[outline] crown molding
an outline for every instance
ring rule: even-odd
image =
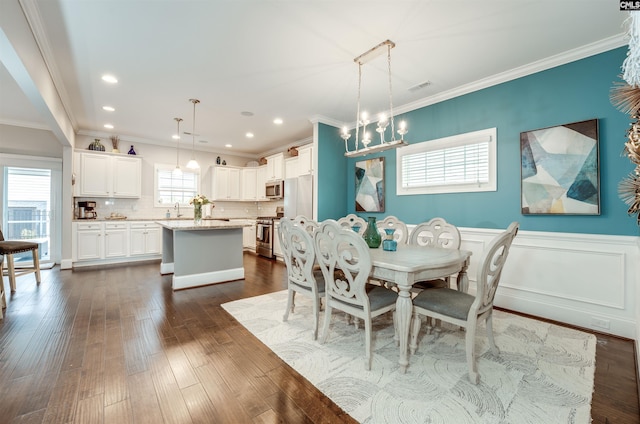
[[[627,43],[625,34],[620,34],[605,39],[534,62],[467,84],[457,87],[451,90],[447,91],[431,96],[394,108],[394,115],[410,112],[418,109],[480,90],[503,83],[560,66],[624,46]]]
[[[30,27],[36,43],[37,44],[54,86],[66,115],[70,121],[73,128],[78,128],[78,124],[76,119],[72,112],[70,97],[67,92],[64,84],[49,42],[42,24],[43,20],[41,13],[36,0],[19,0],[20,5],[24,13],[24,15]]]
[[[314,115],[308,119],[313,124],[320,123],[340,128],[345,125],[345,123],[322,115]]]

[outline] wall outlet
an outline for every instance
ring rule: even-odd
[[[610,330],[610,321],[606,319],[595,317],[591,317],[591,323],[592,327],[595,327],[608,330],[609,328]]]

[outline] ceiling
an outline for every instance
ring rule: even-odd
[[[183,118],[181,144],[198,149],[244,155],[257,155],[310,139],[314,120],[341,126],[355,122],[358,79],[358,67],[352,59],[387,39],[395,41],[391,64],[394,109],[398,113],[542,69],[547,64],[555,64],[624,45],[624,21],[628,14],[618,10],[618,3],[601,0],[572,1],[542,0],[533,1],[443,0],[390,1],[202,0],[21,0],[32,26],[40,28],[36,36],[59,94],[77,134],[106,138],[117,134],[122,139],[171,146],[176,127],[175,117]],[[46,122],[4,66],[0,66],[0,123],[45,128]],[[373,114],[389,109],[387,61],[383,54],[362,67],[362,107]],[[183,133],[193,131],[193,105],[190,100],[197,97],[195,138]],[[118,84],[105,84],[100,77],[107,72],[118,77]],[[103,105],[114,106],[115,112],[104,112]],[[280,126],[272,122],[277,116],[284,121]],[[115,125],[113,130],[104,129],[105,122]],[[428,81],[426,88],[410,89]],[[255,138],[246,138],[245,133],[252,132]]]

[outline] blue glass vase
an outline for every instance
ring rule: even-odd
[[[390,228],[384,230],[386,234],[386,236],[385,241],[384,239],[382,243],[383,247],[383,250],[388,251],[396,251],[397,249],[397,241],[393,239],[395,230],[396,229]]]

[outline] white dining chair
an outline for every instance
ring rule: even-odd
[[[411,353],[415,353],[417,346],[417,339],[420,328],[420,316],[422,315],[448,322],[466,329],[465,341],[467,361],[470,381],[474,384],[478,384],[479,378],[475,356],[475,339],[477,323],[485,320],[487,333],[490,349],[494,355],[498,355],[499,351],[495,344],[492,325],[492,319],[493,303],[500,279],[512,242],[518,231],[519,226],[518,222],[512,222],[508,229],[495,237],[484,253],[477,274],[477,286],[475,295],[468,294],[451,288],[436,288],[422,291],[413,300],[413,306],[414,316],[412,320],[410,348]]]
[[[408,244],[431,247],[438,247],[454,249],[459,249],[461,244],[461,236],[460,232],[456,226],[439,217],[437,217],[425,222],[421,223],[416,226],[409,235]],[[450,287],[450,276],[443,279],[415,282],[413,287],[419,290],[437,287]]]
[[[353,229],[354,226],[359,226],[358,234],[362,236],[367,228],[367,222],[365,219],[354,214],[348,214],[348,215],[337,220],[340,226],[346,228]]]
[[[408,244],[429,247],[438,247],[454,249],[459,249],[461,244],[461,234],[457,227],[439,216],[428,221],[416,225],[409,235]],[[434,288],[450,287],[451,275],[440,279],[420,281],[414,283],[411,290],[412,294],[416,294],[423,290]],[[427,327],[429,332],[433,326],[439,330],[439,321],[433,325],[431,318],[427,317]]]
[[[335,220],[326,220],[321,223],[315,234],[316,255],[326,283],[325,315],[323,333],[321,339],[323,343],[328,340],[332,311],[334,309],[343,311],[364,321],[365,333],[365,368],[370,371],[372,360],[372,318],[394,310],[397,298],[396,293],[383,287],[375,287],[367,292],[366,285],[372,266],[369,248],[363,238],[350,229],[342,228]]]
[[[281,218],[278,235],[280,242],[287,271],[287,283],[288,295],[286,309],[282,321],[287,322],[290,313],[294,313],[296,293],[300,293],[312,299],[314,321],[312,339],[317,340],[319,319],[319,313],[321,306],[321,301],[325,291],[325,286],[321,271],[314,268],[316,256],[314,242],[308,228],[289,218]]]
[[[394,240],[396,240],[398,244],[406,244],[408,239],[409,234],[407,225],[396,217],[391,215],[386,217],[382,220],[377,222],[377,227],[383,239],[385,238],[386,234],[384,230],[387,229],[394,229]]]
[[[297,215],[293,220],[294,224],[298,225],[305,229],[311,236],[312,237],[319,224],[314,220],[302,215]]]

